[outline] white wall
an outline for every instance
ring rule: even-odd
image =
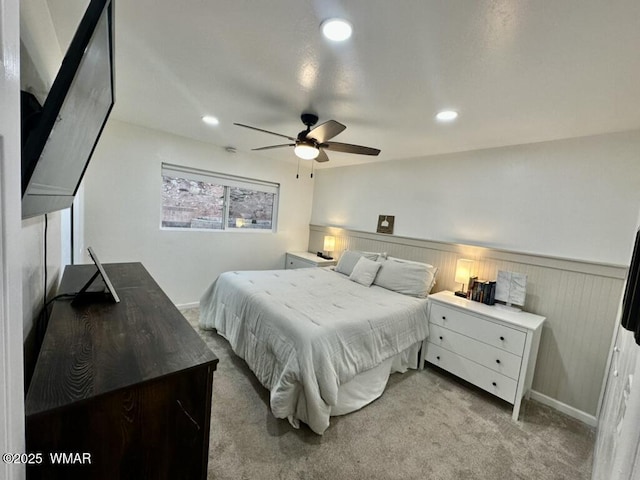
[[[629,264],[640,197],[640,131],[627,132],[517,146],[321,170],[317,172],[311,224],[332,225],[364,231],[375,231],[379,214],[395,215],[395,234],[412,237],[614,264]]]
[[[206,288],[221,272],[229,270],[284,268],[284,253],[288,250],[307,250],[308,230],[314,184],[306,173],[297,180],[295,163],[279,162],[239,152],[235,154],[226,152],[223,148],[128,124],[110,120],[102,136],[84,179],[84,247],[93,247],[102,262],[141,261],[175,304],[181,305],[197,302]],[[233,232],[171,231],[160,229],[161,193],[161,162],[171,163],[281,183],[277,233]]]
[[[23,332],[25,340],[30,333],[44,306],[44,291],[45,267],[44,263],[45,247],[45,222],[44,215],[22,221],[21,240],[22,257],[23,301]],[[61,247],[61,212],[53,212],[48,215],[46,238],[47,268],[46,274],[47,278],[47,294],[49,299],[54,295],[62,272]]]

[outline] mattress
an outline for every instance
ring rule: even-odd
[[[427,305],[426,300],[396,293],[377,286],[365,287],[352,281],[346,276],[328,269],[312,268],[306,269],[222,273],[202,296],[200,304],[200,327],[207,329],[214,328],[228,340],[235,353],[245,360],[260,382],[270,390],[270,407],[276,418],[288,418],[294,426],[302,419],[315,433],[322,434],[329,425],[329,418],[339,405],[339,389],[356,377],[407,351],[417,351],[417,345],[428,336]]]

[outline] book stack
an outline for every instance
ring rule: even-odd
[[[467,294],[467,298],[471,300],[487,304],[488,305],[493,305],[495,301],[496,281],[491,281],[479,280],[478,277],[471,277],[469,281],[469,286]]]

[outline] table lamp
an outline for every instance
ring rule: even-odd
[[[334,251],[335,247],[335,237],[333,236],[324,236],[323,253],[321,257],[328,260],[332,260],[331,253]]]
[[[458,259],[457,261],[454,282],[463,284],[461,290],[455,292],[455,295],[466,298],[465,284],[468,282],[471,275],[471,269],[474,261],[467,259]]]

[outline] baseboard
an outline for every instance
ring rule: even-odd
[[[199,307],[199,302],[189,302],[191,303],[177,304],[176,303],[176,308],[178,308],[178,310],[185,310]]]
[[[594,416],[570,406],[548,396],[534,390],[530,390],[530,398],[555,409],[592,427],[597,427],[597,418]]]

